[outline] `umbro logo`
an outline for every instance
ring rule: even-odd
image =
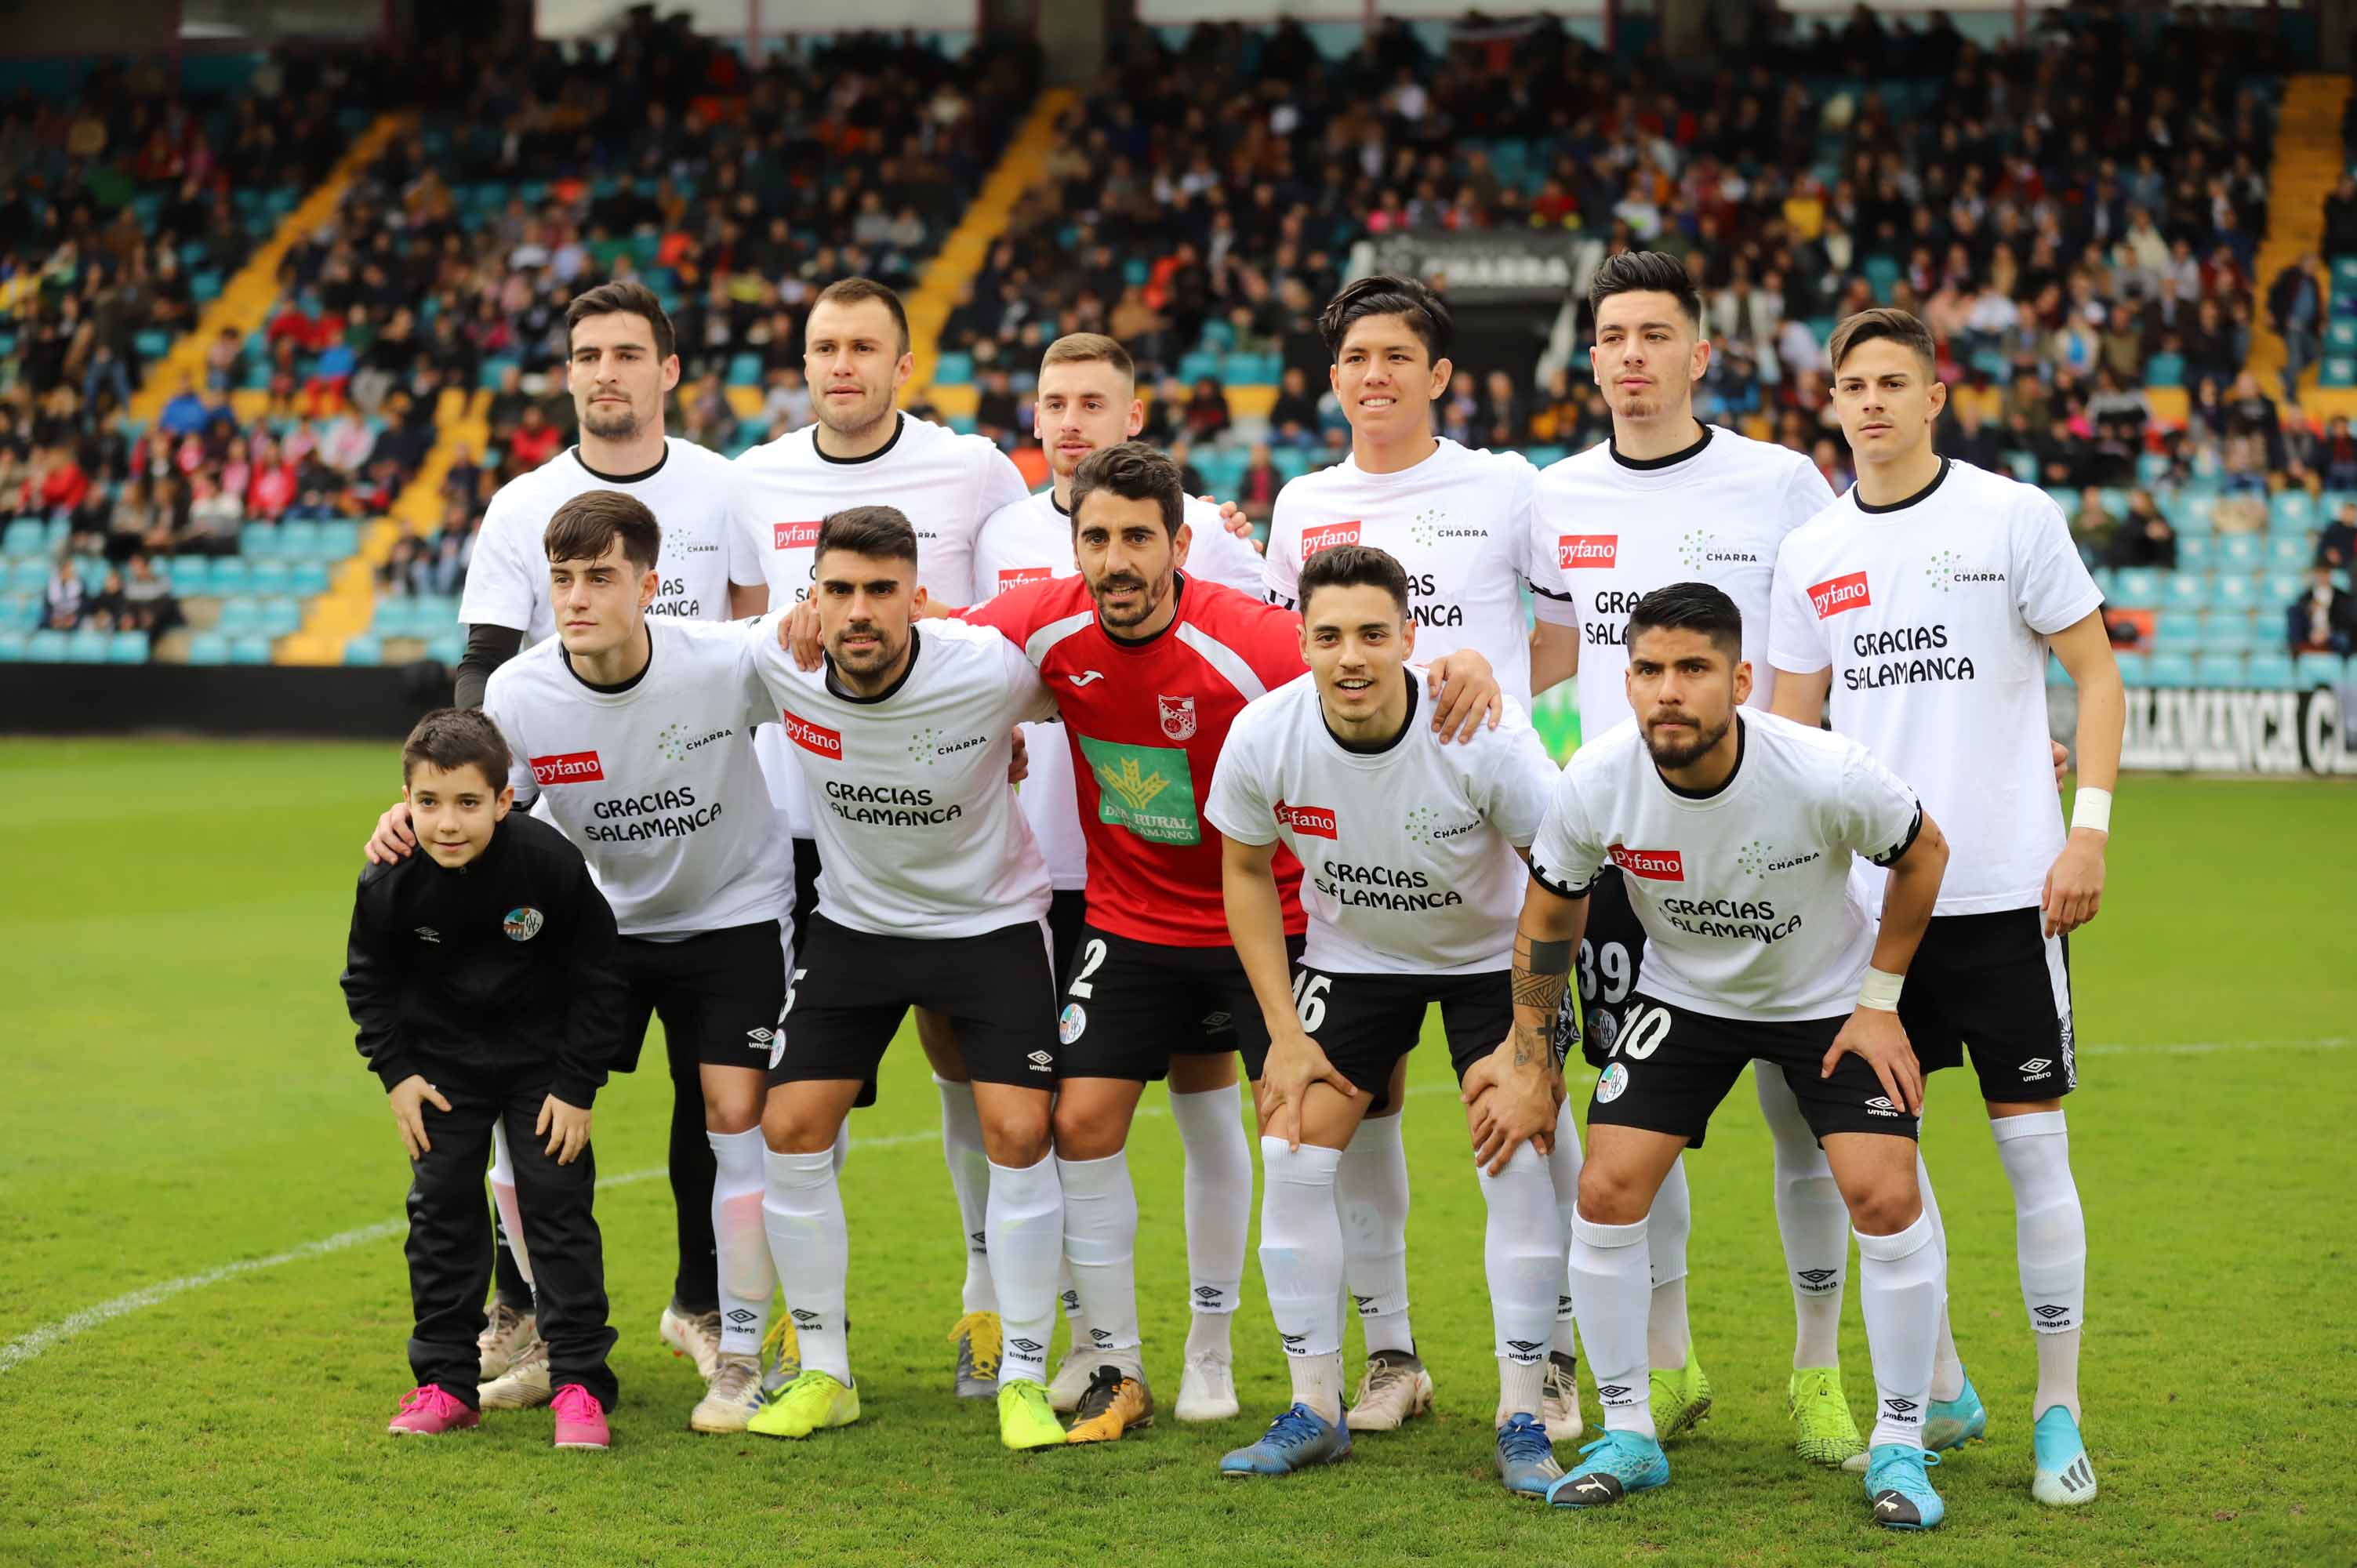
[[[1796,1277],[1805,1288],[1813,1291],[1822,1290],[1839,1279],[1839,1271],[1835,1269],[1821,1269],[1796,1270]]]
[[[748,1044],[756,1047],[766,1047],[775,1036],[775,1031],[765,1026],[751,1029],[747,1032],[747,1037]]]
[[[2022,1073],[2025,1079],[2044,1074],[2052,1065],[2050,1058],[2034,1058],[2025,1061],[2020,1064]]]
[[[1108,1330],[1092,1327],[1089,1332],[1092,1343],[1100,1347],[1109,1342],[1111,1336]]]
[[[803,1309],[791,1309],[791,1315],[797,1324],[816,1324],[820,1319],[818,1314]]]
[[[1890,1398],[1884,1401],[1885,1410],[1895,1418],[1906,1418],[1921,1407],[1915,1402],[1903,1398]]]
[[[1530,1357],[1541,1348],[1540,1343],[1516,1339],[1507,1341],[1508,1348],[1519,1357]]]
[[[758,1315],[750,1310],[739,1307],[732,1309],[726,1314],[727,1320],[732,1324],[741,1327],[757,1320]]]
[[[439,945],[440,940],[438,933],[434,929],[427,927],[419,927],[414,929],[414,935],[425,941]]]
[[[1363,1316],[1367,1314],[1374,1298],[1371,1295],[1353,1294],[1352,1299],[1358,1311]]]
[[[1619,1401],[1626,1398],[1631,1392],[1628,1386],[1616,1384],[1603,1387],[1598,1390],[1599,1397],[1608,1402]]]
[[[2032,1308],[2033,1315],[2045,1321],[2050,1322],[2069,1316],[2069,1309],[2063,1306],[2052,1304],[2045,1304]]]
[[[1295,1350],[1306,1341],[1306,1334],[1281,1334],[1281,1339],[1288,1350]]]
[[[1208,1303],[1216,1303],[1223,1297],[1224,1293],[1220,1286],[1201,1285],[1194,1288],[1193,1294],[1198,1300]]]
[[[1048,1072],[1052,1070],[1054,1059],[1052,1054],[1043,1049],[1039,1049],[1028,1054],[1027,1058],[1032,1071]]]
[[[977,1250],[986,1250],[986,1230],[977,1230],[970,1233],[970,1242]]]
[[[1877,1096],[1865,1102],[1870,1108],[1889,1111],[1898,1109],[1890,1100],[1883,1096]]]
[[[1008,1348],[1028,1358],[1034,1356],[1043,1351],[1045,1348],[1041,1343],[1026,1337],[1019,1337],[1007,1341]]]
[[[1080,674],[1066,676],[1067,680],[1076,687],[1083,687],[1094,682],[1104,678],[1103,672],[1093,670],[1087,670]]]

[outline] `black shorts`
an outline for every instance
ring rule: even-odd
[[[817,880],[821,866],[818,848],[813,839],[797,837],[792,840],[794,867],[793,950],[798,962],[806,941],[811,920],[817,909]]]
[[[930,939],[872,934],[850,929],[817,914],[798,965],[793,999],[784,1021],[786,1045],[770,1081],[872,1079],[885,1050],[910,1006],[944,1015],[955,1027],[970,1079],[1050,1090],[1055,1083],[1057,1062],[1054,979],[1044,921],[1026,921],[972,937]]]
[[[2077,1087],[2066,937],[2045,937],[2041,910],[2028,908],[1932,918],[1907,972],[1898,1014],[1925,1072],[1962,1066],[1967,1045],[1985,1100],[2002,1103],[2059,1100]]]
[[[1086,920],[1086,904],[1084,891],[1078,889],[1057,889],[1052,892],[1048,916],[1052,955],[1059,976],[1068,973]]]
[[[1620,1012],[1620,1027],[1593,1095],[1588,1122],[1628,1126],[1688,1138],[1689,1146],[1700,1148],[1710,1115],[1736,1082],[1748,1061],[1781,1069],[1815,1136],[1854,1133],[1918,1137],[1919,1121],[1890,1101],[1870,1065],[1853,1053],[1841,1057],[1830,1079],[1819,1077],[1823,1058],[1847,1016],[1777,1023],[1727,1019],[1658,1002],[1641,994],[1632,995]]]
[[[1584,1030],[1572,1018],[1569,994],[1558,1017],[1557,1056],[1567,1055],[1570,1042],[1577,1037],[1587,1064],[1600,1070],[1606,1063],[1626,1004],[1637,989],[1647,936],[1627,895],[1624,875],[1616,865],[1601,867],[1590,890],[1583,939],[1574,962],[1573,976],[1584,1018]]]
[[[776,1054],[787,989],[784,939],[778,920],[770,920],[667,940],[624,937],[618,943],[619,959],[627,984],[615,1071],[634,1071],[651,1015],[661,1017],[673,1056],[691,1055],[700,1064],[769,1069]]]
[[[1300,1024],[1343,1077],[1370,1096],[1368,1115],[1380,1115],[1390,1108],[1387,1092],[1394,1066],[1418,1044],[1428,1004],[1438,1004],[1453,1068],[1460,1081],[1474,1061],[1493,1052],[1512,1031],[1513,1021],[1510,970],[1448,977],[1405,974],[1336,973],[1300,966],[1295,972],[1294,994]],[[1249,1078],[1260,1079],[1268,1047],[1265,1038],[1243,1054]]]
[[[1269,1043],[1257,1004],[1238,956],[1231,947],[1189,948],[1137,941],[1084,923],[1075,951],[1068,961],[1058,1027],[1060,1077],[1158,1080],[1167,1077],[1173,1054],[1218,1054],[1242,1049],[1249,1064],[1263,1058]],[[1303,938],[1287,938],[1288,957],[1297,961]]]

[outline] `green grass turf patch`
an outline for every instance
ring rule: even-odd
[[[406,1177],[381,1095],[356,1060],[335,982],[361,841],[394,782],[391,747],[13,742],[0,751],[0,941],[10,976],[0,1113],[0,1346],[122,1294],[377,1224],[378,1239],[229,1276],[60,1339],[0,1372],[0,1561],[15,1563],[973,1563],[1561,1561],[1723,1563],[2349,1563],[2357,1552],[2343,1442],[2357,1411],[2347,1120],[2356,1091],[2357,792],[2328,785],[2130,779],[2122,791],[2106,913],[2075,945],[2083,1089],[2071,1101],[2074,1161],[2089,1214],[2092,1299],[2083,1387],[2102,1498],[2068,1515],[2027,1500],[2031,1349],[2015,1276],[2010,1199],[1965,1077],[1936,1079],[1927,1145],[1953,1245],[1955,1332],[1992,1414],[1992,1437],[1935,1471],[1950,1522],[1928,1539],[1871,1529],[1857,1477],[1803,1469],[1790,1458],[1782,1402],[1792,1321],[1774,1230],[1768,1141],[1743,1085],[1691,1166],[1696,1217],[1690,1289],[1697,1348],[1718,1391],[1715,1418],[1672,1451],[1674,1487],[1603,1515],[1573,1515],[1505,1498],[1490,1469],[1495,1382],[1480,1259],[1481,1210],[1442,1048],[1418,1051],[1406,1129],[1417,1191],[1410,1237],[1415,1325],[1440,1393],[1433,1418],[1362,1442],[1348,1466],[1275,1483],[1221,1481],[1212,1466],[1278,1410],[1286,1383],[1254,1270],[1235,1326],[1243,1417],[1210,1430],[1164,1423],[1110,1448],[1006,1455],[989,1406],[948,1397],[961,1255],[924,1063],[907,1039],[888,1059],[882,1104],[859,1117],[845,1191],[853,1231],[852,1322],[866,1419],[803,1444],[695,1438],[683,1426],[698,1385],[653,1336],[671,1272],[670,1191],[659,1177],[616,1185],[600,1196],[624,1392],[609,1455],[553,1453],[545,1412],[491,1416],[479,1434],[398,1443],[381,1430],[406,1385],[407,1295],[396,1221]],[[1140,1298],[1157,1394],[1175,1399],[1187,1289],[1175,1129],[1154,1114],[1132,1144],[1141,1206]],[[668,1086],[642,1072],[600,1097],[596,1155],[608,1178],[660,1166]],[[1853,1406],[1871,1404],[1855,1303],[1844,1341]]]

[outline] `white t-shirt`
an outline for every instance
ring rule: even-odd
[[[802,671],[776,644],[774,617],[755,625],[754,662],[812,803],[820,856],[818,910],[839,925],[874,934],[942,939],[982,934],[1045,915],[1050,898],[1048,871],[1006,779],[1017,724],[1053,714],[1054,703],[1021,650],[995,629],[935,619],[915,627],[911,660],[900,682],[872,699],[852,695],[833,682],[831,667]]]
[[[651,661],[635,682],[618,692],[595,689],[574,673],[556,638],[547,639],[492,671],[483,704],[512,748],[515,794],[581,849],[623,935],[664,940],[772,919],[791,923],[792,870],[790,843],[780,835],[751,743],[753,725],[771,715],[767,695],[752,666],[750,628],[650,617]]]
[[[728,584],[759,585],[764,577],[748,565],[732,574],[729,494],[736,472],[728,460],[692,442],[668,437],[665,456],[651,471],[625,478],[607,477],[587,467],[576,446],[500,488],[486,509],[461,596],[457,619],[463,625],[487,624],[521,629],[528,645],[545,639],[554,632],[544,537],[548,521],[563,502],[589,490],[610,489],[632,495],[653,511],[662,534],[657,569],[662,583],[649,614],[709,620],[728,618]]]
[[[1420,709],[1426,671],[1410,666],[1410,721],[1391,746],[1373,753],[1348,749],[1328,729],[1314,678],[1298,679],[1251,702],[1232,724],[1202,812],[1223,835],[1252,844],[1281,840],[1304,865],[1303,899],[1308,920],[1304,962],[1329,972],[1437,975],[1488,972],[1508,968],[1526,879],[1514,848],[1529,844],[1548,805],[1557,771],[1520,706],[1510,703],[1499,725],[1463,746],[1441,741]]]
[[[2045,690],[2046,638],[2093,614],[2103,596],[2079,557],[2060,507],[2039,488],[1944,458],[1939,478],[1920,496],[1888,510],[1868,510],[1854,489],[1788,538],[1777,561],[1770,658],[1776,667],[1799,673],[1831,669],[1830,721],[1916,787],[1953,851],[1935,912],[1943,916],[2034,908],[2066,835],[2051,766]]]
[[[748,573],[737,580],[768,582],[771,610],[783,610],[811,596],[819,525],[825,516],[852,506],[891,505],[909,518],[918,535],[920,580],[933,598],[959,607],[974,603],[973,548],[983,521],[996,510],[1026,498],[1028,489],[1014,462],[990,442],[899,413],[898,431],[883,448],[862,459],[828,458],[817,448],[815,423],[744,453],[734,465],[737,481],[729,532],[732,573]],[[756,742],[778,806],[795,837],[813,836],[813,811],[802,795],[801,774],[775,727],[765,725]]]
[[[974,574],[978,595],[985,600],[1028,580],[1076,575],[1071,520],[1055,500],[1052,487],[996,511],[985,521],[974,545]],[[1079,890],[1086,886],[1086,843],[1081,829],[1070,748],[1059,728],[1026,725],[1028,775],[1019,789],[1019,803],[1048,863],[1055,888]],[[1187,573],[1260,596],[1265,589],[1261,556],[1248,542],[1228,532],[1217,508],[1189,496],[1183,502],[1183,521],[1191,532]]]
[[[1665,459],[1642,462],[1620,459],[1608,442],[1548,466],[1538,478],[1537,507],[1548,572],[1534,585],[1561,597],[1537,600],[1543,618],[1567,607],[1581,640],[1577,691],[1582,735],[1592,738],[1633,717],[1626,694],[1626,621],[1636,602],[1648,592],[1681,581],[1706,581],[1727,592],[1742,615],[1744,656],[1753,666],[1752,706],[1765,708],[1772,696],[1773,673],[1768,660],[1771,579],[1778,548],[1786,535],[1833,501],[1833,491],[1806,456],[1711,425],[1702,444]]]
[[[1410,615],[1418,625],[1415,657],[1429,661],[1467,647],[1485,656],[1504,693],[1527,707],[1531,698],[1529,621],[1520,599],[1525,581],[1553,586],[1553,554],[1541,553],[1533,506],[1537,471],[1519,454],[1472,449],[1442,438],[1434,453],[1406,470],[1370,475],[1351,459],[1287,482],[1275,498],[1265,564],[1268,599],[1286,607],[1298,607],[1298,582],[1303,563],[1318,550],[1345,543],[1380,547],[1398,559],[1410,579]]]
[[[1658,1000],[1715,1016],[1759,1021],[1821,1019],[1848,1015],[1871,955],[1877,925],[1850,874],[1854,856],[1889,865],[1914,841],[1923,812],[1913,793],[1854,740],[1757,712],[1743,711],[1738,768],[1722,789],[1704,799],[1681,794],[1663,780],[1633,721],[1584,743],[1565,769],[1530,854],[1532,874],[1551,889],[1568,896],[1585,893],[1604,864],[1616,864],[1647,937],[1641,988]]]

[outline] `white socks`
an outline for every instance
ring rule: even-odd
[[[1575,1098],[1567,1098],[1559,1111],[1550,1164],[1557,1217],[1558,1234],[1567,1252],[1583,1157]],[[1564,1271],[1557,1270],[1557,1302],[1552,1338],[1552,1352],[1577,1357],[1576,1316]]]
[[[489,1176],[502,1235],[498,1239],[507,1246],[518,1270],[528,1286],[533,1284],[533,1275],[516,1194],[515,1176],[507,1143],[503,1116],[492,1122],[493,1156]]]
[[[758,1355],[779,1280],[764,1230],[764,1140],[758,1127],[737,1133],[706,1133],[716,1162],[711,1211],[715,1237],[721,1315],[720,1349],[724,1355]],[[831,1175],[833,1152],[826,1154]]]
[[[1360,1314],[1368,1356],[1385,1350],[1414,1352],[1414,1339],[1407,1292],[1405,1229],[1410,1206],[1409,1181],[1398,1112],[1362,1121],[1341,1155],[1336,1184],[1345,1251],[1343,1279]]]
[[[2085,1301],[2085,1223],[2070,1165],[2065,1112],[2058,1111],[1996,1119],[1991,1124],[1997,1150],[2015,1193],[2019,1280],[2038,1348],[2039,1381],[2032,1412],[2038,1415],[2060,1403],[2078,1421],[2077,1362]]]
[[[1846,1205],[1819,1144],[1781,1069],[1757,1061],[1751,1069],[1761,1110],[1775,1146],[1775,1208],[1795,1306],[1796,1334],[1792,1364],[1795,1369],[1838,1368],[1844,1277],[1851,1230]]]
[[[1860,1253],[1860,1294],[1877,1390],[1877,1417],[1868,1441],[1869,1448],[1893,1443],[1921,1449],[1940,1319],[1945,1298],[1946,1265],[1932,1219],[1927,1212],[1901,1232],[1883,1237],[1856,1233]]]
[[[845,1319],[848,1256],[847,1232],[832,1149],[808,1154],[783,1154],[765,1150],[766,1192],[762,1209],[778,1277],[786,1282],[804,1369],[826,1372],[847,1385],[851,1382]]]
[[[1057,1165],[1049,1155],[1026,1168],[1010,1168],[992,1163],[987,1166],[987,1255],[1004,1331],[1000,1380],[1046,1381],[1045,1361],[1057,1310],[1056,1272],[1064,1246],[1064,1205]]]
[[[1336,1202],[1341,1152],[1307,1144],[1291,1150],[1281,1138],[1262,1137],[1264,1188],[1259,1253],[1272,1312],[1293,1374],[1295,1398],[1329,1422],[1340,1421],[1342,1307],[1334,1284],[1345,1263],[1344,1234]]]
[[[1233,1085],[1195,1093],[1169,1093],[1169,1105],[1184,1149],[1184,1219],[1189,1267],[1189,1305],[1192,1315],[1187,1354],[1230,1354],[1230,1326],[1237,1304],[1249,1231],[1254,1175],[1250,1144],[1243,1123],[1241,1086]]]
[[[1940,1318],[1931,1392],[1934,1402],[1953,1400],[1962,1395],[1966,1377],[1954,1343],[1948,1309],[1943,1299]],[[1919,1149],[1918,1161],[1919,1191],[1924,1213],[1933,1225],[1935,1244],[1939,1247],[1943,1260],[1947,1257],[1947,1239],[1929,1176]]]
[[[1602,1405],[1606,1430],[1657,1436],[1650,1411],[1650,1364],[1647,1352],[1649,1302],[1649,1219],[1620,1226],[1596,1224],[1575,1212],[1569,1251],[1568,1274],[1582,1339]]]
[[[966,1271],[962,1294],[962,1311],[969,1313],[999,1311],[987,1254],[986,1209],[991,1166],[984,1145],[972,1083],[953,1082],[934,1075],[941,1103],[943,1155],[960,1214],[966,1257]]]
[[[1487,1208],[1484,1256],[1501,1379],[1499,1423],[1517,1413],[1537,1416],[1559,1291],[1564,1279],[1565,1251],[1550,1165],[1526,1144],[1516,1149],[1503,1171],[1494,1176],[1477,1165],[1477,1174]]]
[[[1674,1163],[1654,1198],[1648,1218],[1650,1305],[1646,1316],[1650,1366],[1673,1370],[1683,1368],[1688,1357],[1690,1337],[1685,1285],[1687,1244],[1692,1227],[1690,1194],[1682,1154]]]
[[[1135,1375],[1141,1370],[1135,1283],[1135,1251],[1137,1231],[1137,1206],[1124,1152],[1094,1161],[1056,1160],[1064,1202],[1064,1251],[1087,1326],[1085,1341],[1075,1335],[1074,1353],[1086,1352]]]

